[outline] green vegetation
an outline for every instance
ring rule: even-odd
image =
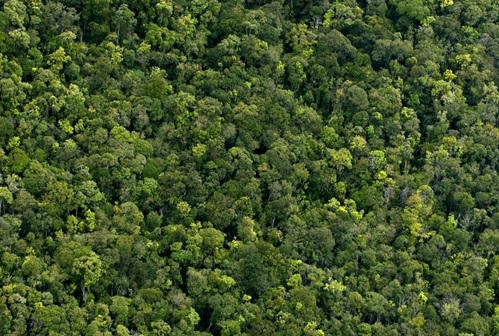
[[[17,335],[244,335],[479,336],[499,334],[499,91],[499,2],[492,0],[125,0],[1,0],[0,5],[0,335]]]

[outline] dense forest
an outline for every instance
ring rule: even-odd
[[[0,335],[76,335],[247,335],[474,336],[499,335],[499,126],[499,2],[491,0],[0,0]]]

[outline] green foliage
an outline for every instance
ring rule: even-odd
[[[499,288],[499,195],[499,177],[498,6],[492,0],[391,0],[287,1],[257,0],[65,1],[7,0],[0,7],[0,335],[492,335],[499,334],[499,310],[494,294]]]

